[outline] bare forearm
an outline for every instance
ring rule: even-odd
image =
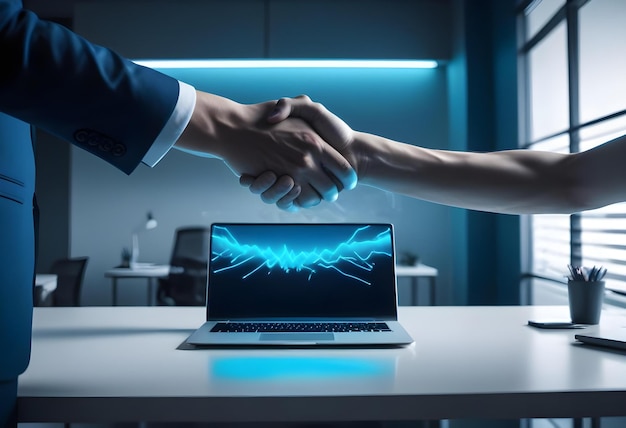
[[[227,133],[229,129],[236,129],[235,118],[235,113],[244,110],[243,106],[231,100],[212,94],[197,91],[196,105],[189,124],[174,146],[180,149],[223,159],[225,155],[225,148],[231,142]],[[238,122],[242,123],[244,119],[240,118]]]
[[[480,153],[428,149],[398,142],[371,134],[353,131],[344,122],[321,105],[305,96],[281,100],[279,120],[283,120],[291,114],[309,121],[351,164],[357,171],[360,183],[432,202],[475,210],[514,214],[570,213],[602,207],[611,204],[626,201],[626,169],[622,166],[626,155],[626,135],[584,152],[569,154],[524,150],[514,150]],[[292,188],[284,180],[276,185],[278,170],[259,179],[244,177],[241,183],[264,195],[269,203],[275,202],[283,209],[289,208],[294,200],[287,193]],[[291,183],[299,183],[295,176]]]
[[[525,150],[516,150],[485,153],[460,152],[428,149],[396,142],[370,134],[356,133],[353,151],[358,157],[360,183],[437,203],[484,211],[515,214],[536,213],[569,213],[587,209],[592,205],[602,205],[604,201],[591,200],[584,184],[585,177],[579,164],[584,161],[581,155],[571,155]]]

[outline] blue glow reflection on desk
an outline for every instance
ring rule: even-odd
[[[232,357],[230,358],[216,358],[212,364],[212,374],[216,379],[249,381],[309,379],[348,378],[368,378],[388,375],[394,371],[393,360],[338,357],[317,358],[313,357]]]

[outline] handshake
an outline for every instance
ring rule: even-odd
[[[304,130],[299,134],[305,143],[302,148],[306,150],[300,159],[295,159],[291,165],[285,165],[285,171],[291,170],[295,172],[279,174],[278,171],[267,170],[256,176],[245,174],[240,175],[240,184],[248,188],[253,194],[259,194],[265,203],[274,204],[281,209],[289,211],[296,211],[300,208],[306,208],[318,205],[322,200],[334,202],[342,190],[356,188],[358,171],[357,157],[352,153],[354,141],[354,132],[345,122],[325,108],[322,104],[312,102],[308,96],[303,95],[295,98],[281,98],[266,120],[271,124],[279,124],[286,120],[300,119],[313,129],[314,134]],[[297,182],[295,177],[301,177]]]
[[[341,190],[354,188],[357,183],[358,164],[354,149],[354,132],[348,125],[320,104],[313,102],[306,96],[246,105],[212,94],[196,90],[196,104],[189,124],[174,146],[179,149],[196,155],[220,158],[240,179],[240,183],[261,196],[263,201],[291,211],[317,205],[323,200],[334,201]]]
[[[626,176],[622,164],[626,154],[626,135],[584,152],[567,154],[520,149],[479,153],[425,148],[354,130],[322,105],[302,96],[249,105],[243,105],[218,96],[198,91],[195,108],[191,120],[175,146],[180,149],[222,159],[240,179],[240,183],[267,203],[292,211],[317,205],[323,200],[334,201],[341,190],[354,188],[358,183],[440,204],[475,210],[512,214],[571,213],[626,201]]]

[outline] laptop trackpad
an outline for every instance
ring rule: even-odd
[[[303,342],[320,341],[325,341],[334,340],[334,334],[331,332],[307,333],[297,332],[292,333],[261,333],[259,340],[264,341],[299,341]]]

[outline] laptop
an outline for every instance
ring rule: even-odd
[[[211,226],[207,293],[206,322],[187,339],[186,343],[193,345],[224,345],[247,346],[270,345],[305,346],[311,345],[334,346],[407,345],[414,341],[397,320],[397,300],[393,226],[389,224],[340,224],[216,223]]]
[[[619,328],[601,329],[594,333],[581,333],[575,335],[575,339],[585,344],[610,348],[626,351],[626,327]]]

